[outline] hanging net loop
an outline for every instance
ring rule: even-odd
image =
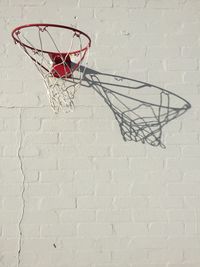
[[[66,112],[74,111],[74,100],[76,92],[81,83],[84,73],[83,71],[80,71],[80,67],[85,69],[87,65],[89,53],[89,49],[91,45],[91,40],[89,36],[83,32],[75,28],[62,25],[50,24],[28,24],[16,28],[11,32],[15,43],[19,45],[19,46],[34,63],[43,79],[47,90],[47,93],[51,107],[57,113],[62,109]]]

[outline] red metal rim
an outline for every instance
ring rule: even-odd
[[[89,36],[85,33],[79,30],[72,27],[69,27],[64,25],[50,24],[40,23],[38,24],[28,24],[17,27],[13,30],[11,34],[15,42],[20,44],[23,46],[32,50],[34,50],[36,49],[32,47],[28,45],[27,45],[22,42],[17,38],[18,34],[17,32],[24,28],[35,27],[41,27],[39,26],[46,27],[53,27],[67,29],[85,36],[88,40],[88,45],[86,46],[80,50],[78,50],[70,52],[66,51],[60,53],[65,53],[70,54],[68,55],[74,54],[87,50],[87,48],[91,46],[91,40]],[[35,50],[45,53],[55,53],[51,51],[45,51],[38,49]]]

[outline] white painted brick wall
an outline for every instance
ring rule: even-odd
[[[0,47],[0,228],[0,267],[198,267],[200,266],[200,166],[200,88],[200,0],[59,0],[55,1],[17,0],[1,0],[0,5],[1,42]],[[82,87],[77,95],[77,107],[74,113],[55,115],[48,105],[44,86],[39,75],[31,63],[12,41],[10,33],[13,28],[22,24],[44,22],[71,25],[78,23],[78,27],[92,36],[92,43],[89,67],[101,72],[117,74],[161,86],[185,98],[191,103],[192,107],[185,115],[170,123],[163,130],[163,137],[166,149],[155,148],[145,144],[123,141],[117,124],[112,114],[102,99],[92,90]],[[25,179],[25,207],[22,225],[22,245],[20,266],[17,259],[19,246],[19,225],[23,204],[22,194],[23,188],[23,174]]]

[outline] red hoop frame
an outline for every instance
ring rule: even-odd
[[[91,40],[89,36],[85,33],[84,32],[79,30],[72,27],[64,26],[65,25],[51,24],[40,23],[38,24],[28,24],[17,27],[13,30],[11,34],[15,42],[20,44],[27,48],[34,50],[36,49],[32,47],[27,45],[20,41],[17,37],[18,33],[17,32],[24,28],[35,27],[53,27],[67,29],[72,31],[76,33],[76,32],[80,34],[85,36],[88,40],[89,42],[87,46],[80,50],[73,51],[66,54],[75,54],[80,52],[86,50],[89,45],[90,48],[91,44]],[[45,51],[38,49],[36,50],[45,53],[53,53],[55,52],[49,51]],[[61,54],[63,53],[67,53],[65,52],[61,52]]]
[[[21,45],[21,46],[25,48],[25,51],[34,62],[36,62],[36,61],[26,50],[26,48],[30,49],[31,50],[36,50],[40,52],[48,54],[52,59],[52,55],[61,55],[65,57],[67,55],[74,55],[79,53],[82,52],[84,53],[82,57],[79,61],[73,68],[73,69],[68,68],[69,74],[68,78],[72,75],[70,74],[75,71],[78,67],[80,63],[83,59],[88,49],[91,45],[91,40],[89,36],[85,33],[75,28],[63,25],[53,24],[41,23],[38,23],[34,24],[28,24],[17,27],[13,30],[11,34],[16,44],[17,43]],[[38,49],[23,43],[18,37],[20,30],[25,28],[29,28],[30,27],[38,27],[39,31],[41,27],[45,27],[41,30],[43,31],[48,27],[52,27],[66,29],[71,31],[75,34],[77,34],[82,35],[86,37],[88,41],[88,44],[83,48],[78,50],[66,52],[59,52],[61,53]],[[65,68],[64,64],[60,67],[59,67],[53,75],[58,78],[61,77],[55,73],[57,72],[61,72],[61,74],[66,72],[66,68]],[[47,71],[48,71],[46,67],[37,62],[37,64]],[[69,57],[67,57],[68,59],[66,62],[69,66],[71,62]]]

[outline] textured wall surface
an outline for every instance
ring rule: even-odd
[[[1,39],[0,48],[0,217],[0,267],[17,267],[20,255],[20,267],[200,267],[200,261],[200,122],[200,71],[200,1],[196,0],[12,0],[1,0],[0,5]],[[77,95],[77,107],[74,113],[55,115],[49,106],[44,85],[41,78],[32,63],[13,42],[10,36],[11,30],[18,25],[39,22],[59,23],[69,25],[78,23],[78,27],[89,34],[92,39],[89,67],[97,71],[125,76],[160,86],[183,97],[191,103],[192,108],[179,118],[169,123],[163,130],[162,139],[167,148],[153,147],[148,144],[123,141],[118,125],[110,109],[97,93],[90,88],[81,87]],[[21,253],[17,252],[21,246]]]

